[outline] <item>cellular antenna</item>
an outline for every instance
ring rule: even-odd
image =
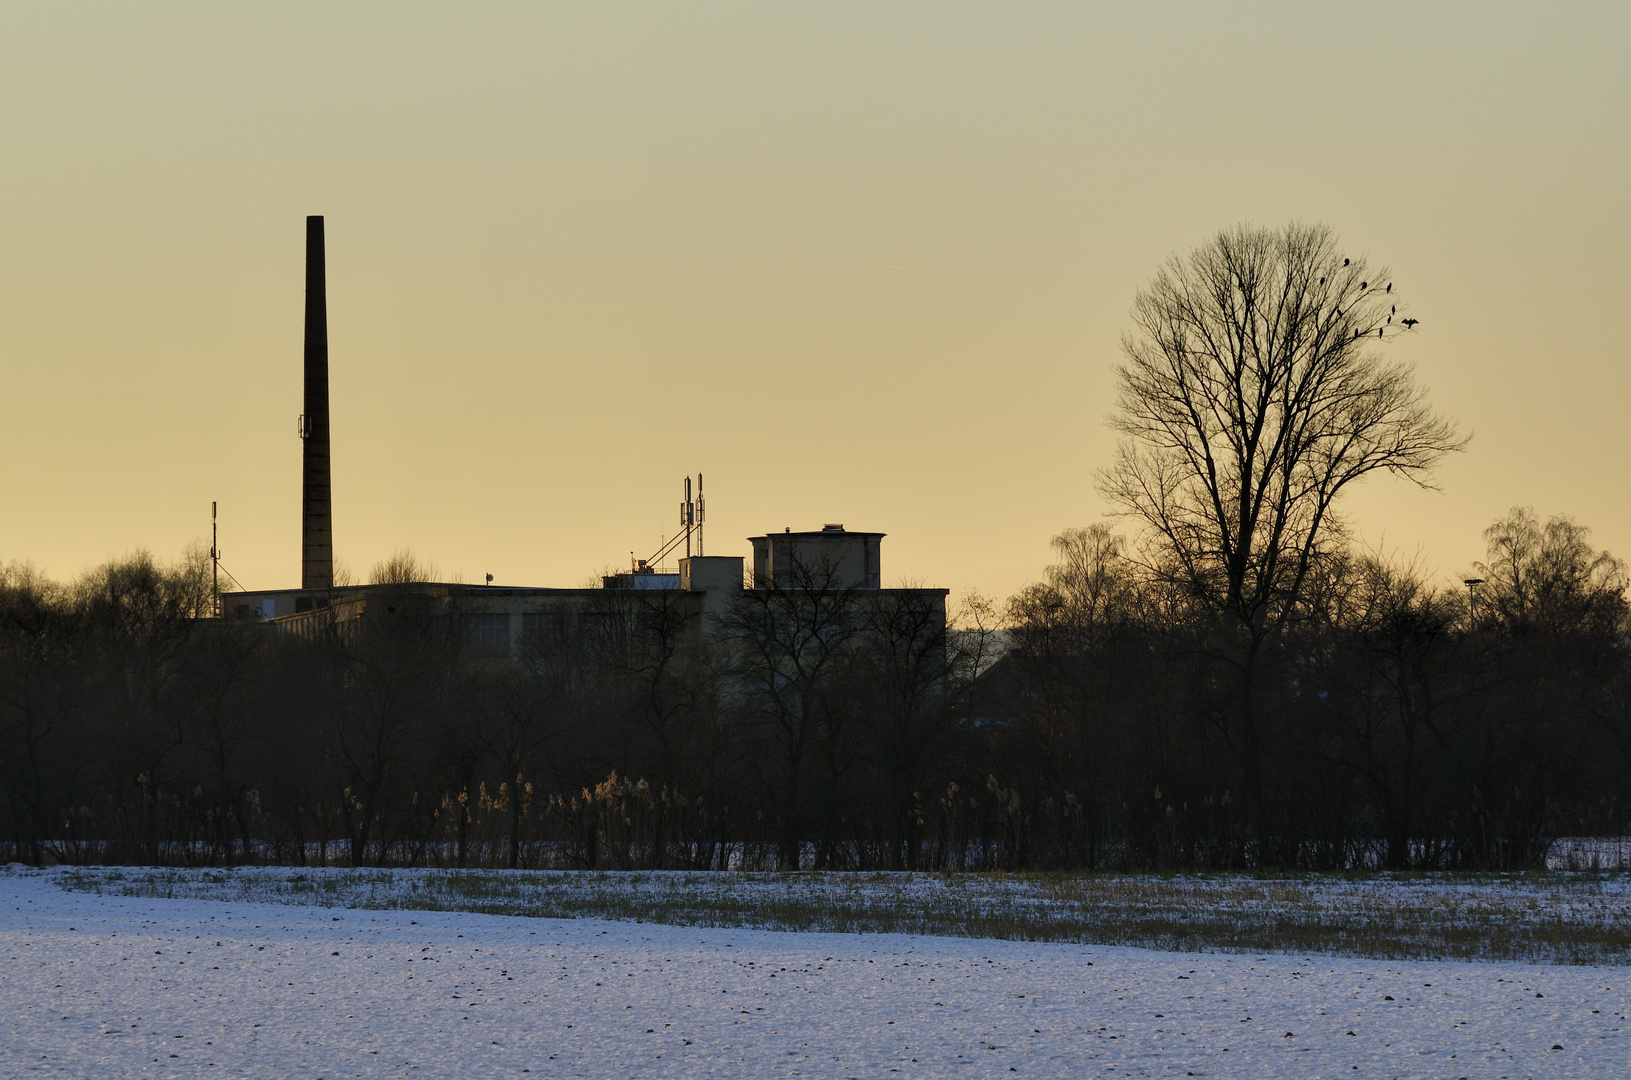
[[[691,533],[695,526],[696,510],[692,495],[692,483],[690,477],[685,477],[683,484],[683,499],[681,505],[680,523],[685,535],[686,547],[686,558],[692,557]]]
[[[695,520],[697,536],[697,556],[702,557],[704,553],[703,546],[703,525],[705,518],[705,503],[702,490],[702,475],[699,471],[697,475],[696,492],[696,509]]]

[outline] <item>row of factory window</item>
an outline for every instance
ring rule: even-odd
[[[522,651],[530,651],[560,640],[563,636],[581,633],[586,629],[585,621],[605,617],[596,613],[564,611],[521,612]],[[511,652],[512,613],[475,613],[466,616],[471,654],[476,657],[508,657]]]

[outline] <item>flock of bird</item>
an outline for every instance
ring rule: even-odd
[[[1393,304],[1390,309],[1390,313],[1384,326],[1376,329],[1379,338],[1384,336],[1385,325],[1391,325],[1397,312],[1397,305]],[[1400,320],[1400,325],[1409,330],[1419,324],[1418,318],[1407,318]],[[1393,283],[1388,281],[1383,294],[1391,294]],[[1361,291],[1368,290],[1370,284],[1366,281],[1360,281],[1360,287]],[[1353,333],[1354,340],[1361,336],[1361,332],[1357,327]],[[1352,261],[1348,258],[1344,258],[1343,263],[1344,268],[1350,266]],[[1319,280],[1320,285],[1325,285],[1326,279],[1323,275]]]

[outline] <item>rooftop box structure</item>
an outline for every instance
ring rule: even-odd
[[[876,590],[881,588],[880,546],[884,533],[847,531],[842,524],[828,524],[818,531],[772,533],[749,539],[753,547],[753,588],[805,588],[813,586]]]

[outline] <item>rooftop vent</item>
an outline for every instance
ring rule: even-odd
[[[846,528],[841,524],[825,524],[822,529],[823,532],[844,532]]]

